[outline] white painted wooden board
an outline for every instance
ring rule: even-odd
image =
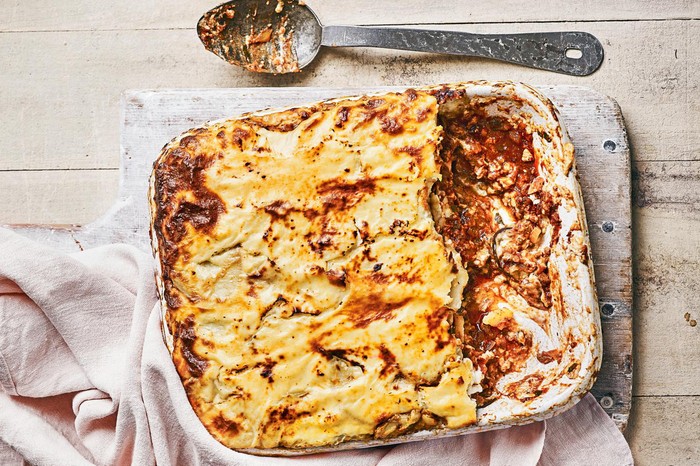
[[[603,365],[593,392],[621,429],[625,428],[630,410],[632,393],[632,303],[631,246],[630,157],[627,137],[619,108],[613,100],[588,88],[576,86],[539,86],[540,90],[552,99],[558,108],[576,149],[577,161],[590,231],[600,304],[603,312],[604,352]],[[365,93],[368,89],[278,88],[238,88],[230,89],[135,90],[126,92],[122,99],[121,138],[121,166],[118,200],[103,217],[85,226],[64,226],[32,225],[11,227],[26,236],[67,251],[74,251],[110,243],[126,243],[149,251],[148,224],[147,181],[153,163],[163,145],[182,132],[209,120],[223,118],[263,108],[297,105],[342,95]]]
[[[501,23],[507,22],[582,21],[593,21],[696,18],[700,15],[700,3],[695,0],[668,0],[660,1],[619,0],[612,2],[605,0],[578,0],[574,2],[555,0],[540,0],[535,3],[525,4],[520,0],[501,0],[484,2],[466,1],[451,2],[416,0],[355,0],[351,2],[336,0],[306,0],[324,24],[354,24],[367,25],[391,23],[412,24],[438,23],[445,24],[482,22]],[[204,11],[223,2],[223,0],[190,1],[148,0],[112,0],[108,3],[91,0],[3,0],[7,3],[0,31],[110,30],[139,29],[191,29]]]

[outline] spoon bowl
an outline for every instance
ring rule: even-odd
[[[286,73],[298,71],[309,64],[316,57],[321,45],[323,28],[312,10],[296,1],[265,2],[258,0],[233,0],[218,6],[204,14],[198,23],[197,32],[206,49],[230,63],[252,71],[268,73]]]

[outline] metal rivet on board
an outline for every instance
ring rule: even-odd
[[[601,313],[606,316],[610,316],[613,314],[614,310],[614,306],[609,303],[605,303],[601,308]]]
[[[614,403],[614,402],[611,396],[603,396],[600,400],[599,402],[601,406],[605,409],[609,409],[613,407]]]
[[[613,231],[614,230],[614,226],[612,222],[608,221],[602,223],[602,230],[605,232],[609,233]]]
[[[603,144],[603,148],[607,151],[610,152],[614,152],[616,148],[617,147],[615,142],[611,140],[605,140]]]

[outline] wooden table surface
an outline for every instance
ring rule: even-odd
[[[0,0],[0,173],[0,224],[17,223],[83,224],[94,219],[110,206],[116,195],[119,166],[119,99],[124,89],[155,88],[291,86],[355,87],[389,85],[416,85],[475,79],[508,79],[541,84],[572,84],[589,86],[616,99],[623,110],[632,149],[635,325],[634,400],[627,436],[638,464],[700,464],[700,326],[691,325],[700,318],[700,150],[695,142],[700,136],[700,3],[696,0],[670,0],[651,2],[595,0],[568,2],[548,0],[527,4],[513,0],[478,2],[441,1],[307,0],[325,24],[396,24],[480,32],[583,30],[595,34],[604,44],[606,58],[600,70],[588,77],[577,78],[483,60],[366,49],[324,50],[304,73],[285,76],[259,76],[234,68],[202,49],[193,27],[200,15],[217,1],[173,2],[162,0],[62,0]]]

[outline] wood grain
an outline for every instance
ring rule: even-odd
[[[86,224],[102,216],[116,200],[119,182],[118,168],[108,170],[96,170],[22,171],[17,172],[9,171],[0,172],[0,186],[3,193],[2,223],[79,224]],[[37,206],[28,211],[27,206]]]
[[[307,0],[307,4],[312,7],[324,24],[359,24],[364,25],[394,23],[410,24],[472,22],[581,21],[698,18],[700,14],[700,5],[692,0],[671,0],[663,3],[647,2],[640,6],[640,2],[635,0],[623,0],[611,3],[604,0],[583,0],[576,2],[561,2],[553,0],[543,0],[525,9],[519,0],[505,0],[486,2],[446,2],[440,7],[437,3],[414,0],[354,0],[350,3],[324,0]],[[205,11],[223,1],[174,2],[163,0],[148,0],[137,2],[126,0],[114,0],[107,9],[103,3],[89,0],[66,0],[59,2],[48,0],[35,0],[31,2],[16,0],[5,7],[5,18],[0,26],[0,31],[77,30],[103,30],[191,28]]]
[[[700,26],[697,0],[622,1],[583,0],[575,3],[544,0],[535,4],[504,0],[480,3],[444,1],[438,9],[433,2],[406,0],[369,1],[309,0],[325,23],[403,24],[505,22],[510,24],[438,24],[440,28],[493,32],[524,30],[583,30],[593,32],[603,41],[607,60],[593,76],[580,79],[528,70],[494,62],[366,50],[324,52],[312,68],[299,75],[282,78],[258,77],[233,69],[203,51],[192,29],[194,20],[217,0],[200,2],[65,0],[61,2],[6,0],[0,14],[0,109],[0,197],[0,222],[86,223],[101,214],[117,195],[119,155],[119,94],[128,88],[312,85],[318,86],[411,85],[471,79],[513,79],[542,83],[587,85],[616,98],[625,114],[633,156],[633,232],[635,280],[635,394],[632,420],[627,434],[638,464],[698,465],[697,433],[700,429],[700,326],[691,327],[684,317],[686,311],[699,321],[697,272],[700,268],[700,221],[697,206],[698,193],[700,117]],[[24,175],[22,171],[52,169],[50,173]],[[512,24],[525,21],[553,21],[540,24]]]
[[[635,397],[635,409],[630,421],[630,428],[626,436],[630,443],[635,461],[638,466],[658,466],[663,465],[686,466],[697,466],[700,455],[700,444],[698,437],[697,423],[700,410],[700,397],[668,396],[670,397]]]
[[[590,77],[578,78],[484,60],[367,49],[342,49],[323,51],[311,68],[299,74],[280,76],[260,76],[231,66],[204,50],[192,30],[61,32],[0,34],[0,48],[19,52],[0,55],[0,69],[4,77],[0,92],[0,105],[14,111],[0,112],[1,141],[0,170],[118,168],[119,120],[119,95],[128,88],[286,86],[348,87],[431,84],[476,79],[511,79],[534,83],[586,85],[616,98],[622,107],[638,160],[660,160],[671,156],[676,160],[698,159],[695,146],[688,143],[700,137],[700,119],[694,117],[700,110],[700,74],[687,71],[700,68],[700,51],[689,45],[690,35],[700,37],[700,22],[667,21],[663,22],[599,23],[570,23],[566,28],[590,30],[605,43],[606,60],[601,69]],[[512,27],[513,31],[556,30],[562,26],[555,24],[520,24]],[[488,32],[502,31],[500,25],[479,25],[478,30]],[[477,29],[462,25],[451,25],[456,30]],[[640,69],[640,63],[653,63],[655,67]],[[43,50],[38,56],[31,50]]]
[[[691,327],[690,320],[700,321],[700,304],[697,299],[700,294],[700,282],[698,275],[700,264],[700,161],[654,162],[638,163],[633,174],[635,213],[634,226],[635,236],[635,303],[646,312],[639,315],[635,324],[638,352],[637,388],[635,393],[639,395],[700,395],[700,326]]]

